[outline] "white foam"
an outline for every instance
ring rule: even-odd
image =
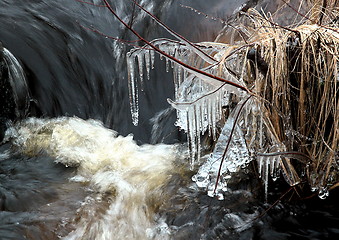
[[[138,146],[131,135],[124,137],[111,130],[104,127],[100,122],[92,120],[85,121],[78,118],[62,118],[46,120],[31,118],[15,126],[16,131],[7,131],[13,136],[6,136],[13,139],[13,143],[24,153],[31,155],[37,155],[43,152],[55,157],[55,162],[68,166],[77,167],[77,173],[70,181],[89,183],[91,187],[97,195],[92,201],[85,201],[82,207],[78,211],[83,217],[75,221],[76,230],[68,235],[64,239],[82,239],[86,238],[95,239],[148,239],[151,233],[153,239],[166,239],[170,232],[164,230],[164,223],[157,223],[153,217],[153,206],[148,206],[148,199],[153,198],[162,198],[161,187],[169,180],[173,162],[176,157],[176,147],[172,145],[146,145]],[[102,215],[97,213],[96,209],[101,202],[101,196],[111,194],[111,203]],[[159,228],[161,233],[158,237]]]

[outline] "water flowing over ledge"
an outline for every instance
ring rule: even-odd
[[[162,188],[170,178],[174,168],[174,160],[178,158],[176,145],[148,145],[138,146],[133,140],[133,136],[121,137],[115,131],[104,128],[100,122],[93,120],[84,121],[78,118],[64,118],[42,119],[30,118],[7,130],[6,140],[11,140],[18,151],[30,156],[35,156],[41,154],[47,154],[55,158],[55,163],[60,163],[68,167],[76,168],[76,175],[72,177],[70,181],[88,184],[95,194],[86,198],[81,206],[77,211],[81,218],[75,218],[67,224],[73,224],[76,229],[63,239],[109,239],[113,236],[118,239],[167,239],[170,233],[166,223],[161,219],[157,220],[153,212],[154,207],[148,203],[152,199],[160,199],[163,195]],[[110,198],[109,204],[99,217],[97,211],[102,198]]]

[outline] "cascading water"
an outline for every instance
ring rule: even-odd
[[[92,192],[83,201],[75,216],[68,224],[72,224],[75,229],[63,239],[113,239],[138,239],[165,239],[169,237],[169,231],[167,225],[161,219],[155,220],[153,211],[160,203],[149,204],[151,200],[165,198],[162,187],[170,178],[177,152],[175,145],[148,145],[138,146],[133,140],[132,136],[123,137],[111,130],[104,128],[101,123],[93,120],[86,121],[76,118],[59,118],[48,120],[36,119],[29,119],[14,127],[9,129],[6,137],[13,139],[14,146],[26,155],[35,156],[42,152],[55,158],[54,162],[62,164],[67,167],[72,167],[76,169],[76,173],[69,181],[88,185]]]
[[[3,47],[0,41],[0,82],[1,96],[0,113],[1,111],[0,120],[0,141],[2,141],[4,136],[4,132],[8,125],[10,120],[13,120],[17,118],[21,118],[25,117],[28,111],[30,103],[30,95],[25,76],[23,69],[18,61],[9,50]]]
[[[8,49],[2,47],[0,42],[0,48],[2,60],[2,81],[5,85],[5,81],[8,80],[10,86],[3,86],[3,90],[11,93],[13,97],[13,101],[15,105],[10,109],[14,109],[14,116],[11,116],[11,114],[6,114],[9,119],[16,117],[17,118],[24,117],[27,113],[29,108],[30,100],[30,95],[25,76],[23,69],[18,61]],[[2,102],[6,102],[6,99],[2,99]],[[5,111],[6,107],[3,107]]]
[[[109,36],[127,39],[134,39],[112,16],[105,8],[70,0],[44,1],[9,1],[0,2],[0,39],[4,46],[2,53],[1,83],[9,94],[3,97],[1,102],[10,113],[4,117],[6,132],[0,146],[0,239],[218,239],[288,239],[295,236],[337,236],[337,209],[332,210],[332,224],[326,225],[305,224],[311,217],[327,219],[329,210],[325,207],[306,214],[303,205],[299,207],[277,205],[268,212],[268,218],[263,217],[267,205],[261,201],[256,178],[244,169],[227,184],[227,191],[222,195],[223,201],[208,197],[205,190],[213,190],[214,181],[210,181],[209,174],[216,174],[218,163],[215,156],[201,156],[205,162],[202,168],[190,170],[187,147],[180,144],[182,134],[174,126],[175,116],[166,99],[173,99],[173,93],[185,94],[172,85],[172,75],[165,73],[166,63],[161,63],[155,54],[155,69],[143,72],[143,87],[139,86],[139,127],[133,126],[129,105],[128,84],[125,54],[130,47],[123,42],[108,39],[94,31],[97,30]],[[144,0],[141,4],[182,35],[193,41],[212,41],[223,24],[211,17],[227,18],[234,10],[257,1],[202,1],[184,0],[179,2],[192,8],[181,6],[175,1],[162,1]],[[129,2],[120,0],[113,3],[119,15],[147,38],[167,37],[166,33],[145,15],[133,9]],[[237,128],[233,145],[242,149],[243,158],[238,161],[246,165],[248,154]],[[217,131],[215,118],[205,120],[214,124],[211,134]],[[184,69],[175,69],[178,83]],[[230,128],[226,125],[222,135],[226,139]],[[233,173],[232,165],[225,165],[224,171]],[[206,128],[206,124],[202,122],[197,128]],[[203,17],[202,12],[207,12],[207,18]],[[290,229],[282,227],[281,222]],[[102,2],[95,0],[94,5]]]

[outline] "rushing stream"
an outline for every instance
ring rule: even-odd
[[[174,126],[175,114],[165,99],[173,96],[172,74],[166,73],[163,61],[156,61],[156,70],[151,70],[151,77],[140,97],[140,108],[139,126],[133,126],[130,114],[125,54],[130,47],[124,42],[111,40],[108,36],[134,41],[133,35],[121,26],[105,8],[70,0],[29,0],[25,1],[1,0],[0,5],[0,58],[0,111],[0,239],[30,239],[34,240],[71,239],[289,239],[337,239],[339,235],[339,210],[336,203],[338,192],[333,191],[327,200],[314,199],[293,203],[277,203],[271,209],[269,205],[284,195],[279,188],[287,189],[286,185],[272,185],[268,200],[270,204],[265,203],[263,190],[259,180],[250,169],[244,170],[230,183],[229,190],[222,201],[210,197],[190,179],[198,169],[190,170],[185,135]],[[192,41],[212,41],[222,26],[220,22],[209,19],[179,4],[187,5],[217,17],[226,18],[246,1],[222,0],[216,1],[193,0],[171,1],[142,0],[143,5],[171,27]],[[148,39],[168,37],[167,33],[139,11],[133,9],[129,1],[115,0],[114,6],[121,17],[131,22],[136,30]],[[93,0],[93,4],[101,4],[100,0]],[[133,20],[130,14],[135,11]]]

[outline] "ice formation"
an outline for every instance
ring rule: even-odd
[[[216,195],[219,199],[223,199],[223,191],[227,191],[227,179],[231,178],[231,174],[238,171],[240,167],[245,167],[250,160],[249,154],[244,136],[238,121],[243,104],[239,104],[233,111],[225,123],[213,152],[199,169],[198,173],[192,177],[192,178],[200,188],[205,188],[210,196]],[[219,184],[215,184],[217,180]],[[219,175],[221,179],[218,179]]]
[[[213,152],[201,166],[198,172],[193,178],[198,187],[205,189],[209,195],[223,199],[223,192],[227,190],[227,182],[231,175],[247,165],[254,157],[257,161],[260,175],[264,183],[266,196],[269,176],[275,179],[279,176],[279,172],[281,168],[286,181],[292,186],[297,184],[300,180],[291,163],[285,147],[278,139],[277,134],[273,132],[272,124],[265,114],[266,110],[263,104],[256,98],[244,90],[246,85],[243,81],[243,76],[235,73],[245,73],[244,64],[246,54],[235,51],[234,47],[225,44],[209,43],[192,44],[185,40],[177,41],[166,39],[157,39],[150,42],[154,47],[145,46],[141,48],[134,48],[127,55],[127,61],[129,80],[131,113],[133,122],[137,126],[139,113],[138,98],[139,86],[143,87],[145,70],[149,79],[150,69],[154,69],[155,47],[159,49],[160,59],[165,59],[166,71],[172,68],[175,91],[175,100],[168,99],[169,104],[177,111],[177,118],[176,125],[187,132],[189,149],[191,154],[190,163],[192,170],[197,164],[201,164],[200,158],[201,150],[201,136],[206,133],[217,142]],[[232,113],[226,115],[223,110],[226,106]],[[218,81],[212,77],[217,76],[228,81]],[[220,123],[224,125],[220,134],[218,126]]]
[[[200,136],[208,131],[209,135],[216,136],[216,124],[223,116],[222,111],[222,107],[229,104],[229,99],[232,93],[239,95],[240,93],[236,87],[216,80],[209,76],[204,75],[170,59],[168,57],[160,55],[166,62],[166,69],[173,68],[173,75],[175,90],[175,100],[168,100],[172,107],[177,110],[177,120],[176,125],[187,132],[192,156],[192,167],[194,164],[195,160],[200,158]],[[228,50],[226,45],[212,45],[208,43],[202,43],[192,46],[185,43],[166,39],[157,39],[151,42],[151,43],[165,53],[183,63],[194,67],[212,75],[220,75],[224,78],[244,87],[244,83],[233,76],[225,67],[221,67],[219,63],[220,59],[220,52]],[[127,62],[129,77],[130,99],[132,120],[136,126],[138,122],[139,109],[138,102],[138,82],[135,69],[138,69],[140,82],[141,87],[143,84],[144,73],[144,68],[146,69],[148,78],[150,70],[154,65],[154,50],[146,47],[132,49],[127,55]],[[214,64],[206,66],[207,61],[207,57],[201,58],[207,54],[215,57]]]
[[[219,199],[223,199],[223,191],[227,191],[227,181],[233,173],[246,166],[251,159],[250,156],[258,146],[250,146],[259,139],[259,145],[263,145],[264,131],[260,130],[266,124],[259,105],[251,100],[249,104],[245,105],[249,98],[248,94],[234,86],[214,79],[191,69],[180,63],[187,64],[212,75],[219,76],[241,86],[245,86],[241,76],[236,77],[228,68],[226,63],[223,63],[225,55],[230,55],[233,49],[225,45],[206,43],[201,43],[194,45],[198,50],[187,43],[165,39],[157,39],[150,42],[163,52],[177,59],[179,63],[160,54],[160,58],[165,58],[167,71],[170,66],[173,70],[173,77],[175,89],[175,100],[167,99],[171,106],[177,110],[177,118],[176,125],[187,132],[189,146],[191,155],[190,159],[192,170],[196,163],[200,163],[201,146],[200,139],[202,135],[206,133],[215,140],[219,137],[213,153],[202,165],[193,179],[199,187],[206,189],[210,196],[217,195]],[[135,70],[138,69],[140,85],[144,85],[144,67],[146,70],[148,79],[150,70],[154,67],[154,50],[146,47],[132,49],[127,55],[129,79],[131,111],[133,122],[137,126],[139,113],[138,98],[138,78]],[[258,156],[259,169],[262,174],[266,187],[269,171],[274,178],[280,162],[280,156],[264,156]],[[231,103],[238,105],[228,117],[220,134],[218,132],[217,123],[224,119],[223,107],[228,107],[232,110]],[[233,69],[239,69],[244,64],[231,58],[226,62],[233,65]],[[207,54],[212,56],[215,62],[211,63],[201,56]],[[247,132],[253,139],[246,139],[246,125],[251,128],[252,133]],[[271,133],[270,139],[277,147],[278,141],[274,141]],[[236,101],[231,100],[233,96],[238,97]],[[281,148],[275,150],[281,151]]]

